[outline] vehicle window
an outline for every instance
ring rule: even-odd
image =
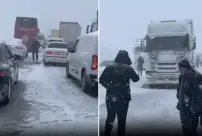
[[[37,20],[36,18],[32,18],[22,17],[17,17],[17,24],[18,24],[23,27],[28,28],[33,27],[38,25]]]
[[[67,49],[68,45],[69,44],[61,43],[50,43],[48,46],[48,48],[63,48]]]
[[[44,38],[44,36],[37,36],[38,41],[39,40],[43,40]]]
[[[87,37],[82,39],[82,44],[79,44],[79,46],[78,50],[81,52],[90,52],[95,50],[95,46],[97,46],[93,43],[95,43],[95,41],[93,37]]]
[[[75,50],[76,52],[78,48],[78,44],[80,43],[79,40],[80,42],[79,38],[73,45],[73,47]]]
[[[112,60],[104,60],[106,61],[102,61],[100,64],[101,67],[106,67],[106,66],[114,64],[114,61]]]

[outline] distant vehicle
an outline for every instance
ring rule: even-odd
[[[102,61],[99,66],[99,72],[100,76],[101,74],[105,68],[109,65],[115,64],[114,63],[114,61],[112,60],[104,60],[106,61]]]
[[[16,44],[18,45],[7,45],[15,56],[19,58],[17,59],[25,59],[23,58],[27,57],[27,50],[28,50],[26,46],[21,44]]]
[[[25,36],[28,36],[29,39],[37,36],[38,32],[39,34],[38,22],[37,18],[29,17],[16,17],[15,26],[14,34],[14,38],[18,39],[22,39],[24,35]]]
[[[0,94],[0,103],[4,105],[6,105],[8,104],[10,100],[12,95],[11,96],[12,91],[11,89],[14,84],[18,82],[19,69],[17,61],[19,60],[19,57],[15,57],[12,53],[8,46],[4,44],[0,44],[0,55],[1,53],[0,60]]]
[[[46,48],[44,53],[43,58],[44,65],[46,65],[52,63],[62,63],[66,64],[68,56],[68,44],[61,42],[49,42]]]
[[[68,43],[68,45],[73,45],[71,44],[75,43],[76,40],[80,37],[81,33],[81,27],[79,23],[77,22],[60,22],[59,29],[59,37],[63,38],[66,43]]]
[[[40,46],[44,48],[47,41],[46,36],[44,34],[40,33],[38,33],[37,38],[38,42],[39,40]]]
[[[66,66],[66,76],[69,78],[73,77],[80,81],[80,83],[81,87],[84,92],[89,92],[94,90],[94,86],[97,86],[98,64],[98,32],[94,32],[80,37],[75,43],[73,47],[74,48],[69,48],[69,53],[68,60]]]
[[[37,18],[29,17],[16,17],[15,26],[14,34],[14,38],[19,39],[23,40],[22,41],[22,44],[26,46],[27,46],[28,50],[29,53],[31,51],[29,47],[31,47],[28,45],[30,45],[34,37],[36,37],[39,32],[38,24],[38,20]],[[28,56],[28,53],[27,54]]]
[[[60,33],[59,29],[51,29],[50,33],[50,37],[58,37],[59,38],[60,37]]]

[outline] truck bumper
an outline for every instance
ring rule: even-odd
[[[170,79],[172,78],[168,79],[170,78],[159,78],[146,76],[146,84],[152,85],[167,84],[173,85],[177,85],[179,81],[178,82],[179,79],[177,77],[175,78]]]

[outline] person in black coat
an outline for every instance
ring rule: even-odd
[[[144,58],[141,56],[139,56],[137,61],[138,65],[138,75],[141,76],[142,76],[143,66],[144,62]]]
[[[178,63],[180,73],[179,80],[179,85],[177,91],[177,100],[178,98],[177,108],[180,112],[180,116],[182,127],[182,129],[184,136],[197,136],[197,130],[200,112],[201,112],[201,108],[199,107],[202,107],[201,102],[201,89],[199,88],[199,84],[201,84],[202,79],[202,75],[193,68],[192,67],[187,59],[185,59]]]
[[[36,61],[38,61],[38,55],[40,44],[40,42],[36,39],[38,38],[34,38],[31,43],[31,44],[32,58],[34,62],[35,58],[35,54],[36,56]]]
[[[116,57],[113,65],[110,65],[106,67],[100,77],[99,81],[101,85],[107,89],[106,97],[107,117],[105,125],[105,136],[110,136],[113,126],[114,121],[117,115],[118,123],[118,136],[125,136],[125,128],[127,115],[129,104],[131,100],[130,87],[130,80],[131,78],[133,82],[137,82],[139,79],[139,77],[132,67],[130,66],[132,63],[127,51],[123,50],[120,50]]]

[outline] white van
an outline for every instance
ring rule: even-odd
[[[66,65],[66,75],[68,78],[73,77],[80,81],[80,83],[81,87],[84,92],[91,92],[89,91],[94,90],[96,89],[91,89],[95,86],[97,86],[98,70],[98,32],[92,32],[94,33],[87,34],[83,36],[82,36],[77,40],[72,48],[72,49],[67,50],[69,51],[68,61]]]

